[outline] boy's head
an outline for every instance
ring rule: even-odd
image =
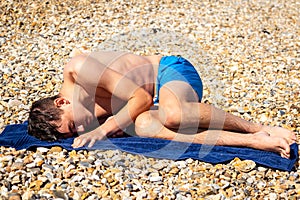
[[[37,137],[37,138],[42,140],[53,141],[58,139],[61,138],[61,133],[57,130],[61,121],[61,118],[64,112],[63,110],[55,105],[55,100],[60,97],[59,95],[55,95],[55,96],[44,98],[33,103],[31,108],[30,110],[28,122],[28,133],[33,136]]]

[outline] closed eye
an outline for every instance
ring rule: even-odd
[[[77,132],[75,128],[75,124],[74,121],[70,121],[68,124],[69,133],[73,134],[71,135],[77,134]]]

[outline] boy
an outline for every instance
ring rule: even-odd
[[[34,103],[29,114],[29,134],[45,140],[54,140],[64,137],[70,137],[75,134],[80,133],[74,140],[73,147],[80,147],[87,144],[91,147],[96,141],[108,136],[112,136],[122,134],[123,130],[131,124],[135,124],[135,131],[138,136],[151,137],[188,142],[233,146],[244,146],[279,153],[282,157],[289,158],[290,146],[296,139],[295,133],[283,128],[265,126],[247,121],[207,104],[201,103],[202,93],[202,81],[192,64],[182,57],[176,56],[141,56],[124,52],[93,52],[89,54],[81,54],[74,57],[66,65],[63,72],[64,78],[62,87],[58,95]],[[156,110],[151,109],[153,102],[159,106]]]

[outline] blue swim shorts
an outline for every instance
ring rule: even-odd
[[[187,60],[179,56],[166,56],[161,58],[159,67],[158,68],[158,73],[156,81],[156,95],[154,98],[154,104],[158,104],[159,100],[159,91],[162,86],[167,83],[171,81],[182,81],[188,83],[194,89],[197,94],[199,98],[199,102],[201,101],[203,93],[203,86],[202,81],[198,73],[192,64]]]

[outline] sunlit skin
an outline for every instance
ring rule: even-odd
[[[100,62],[101,58],[91,57],[81,53],[71,59],[66,65],[64,71],[64,81],[60,93],[61,97],[55,100],[55,105],[64,110],[58,131],[62,133],[63,137],[70,137],[79,134],[74,140],[73,147],[77,148],[86,145],[92,147],[96,141],[112,135],[122,135],[124,129],[134,123],[137,136],[159,138],[186,142],[201,143],[207,143],[215,145],[236,146],[242,146],[276,152],[287,159],[290,155],[290,145],[296,141],[295,133],[285,128],[265,126],[247,121],[208,104],[198,102],[195,93],[191,87],[179,81],[169,82],[160,89],[160,101],[157,110],[149,110],[153,104],[152,100],[155,93],[155,80],[161,56],[140,56],[128,53],[118,57],[110,66],[105,66]],[[95,124],[96,119],[100,121],[92,131],[87,132],[87,127],[91,124]]]
[[[61,117],[61,121],[58,123],[56,124],[60,127],[57,129],[61,134],[62,132],[62,137],[65,138],[71,137],[77,134],[77,129],[75,128],[73,113],[70,102],[67,100],[63,98],[58,98],[60,99],[56,99],[54,103],[55,103],[56,106],[61,108],[64,109],[64,112]],[[64,108],[60,107],[63,106],[64,106]]]

